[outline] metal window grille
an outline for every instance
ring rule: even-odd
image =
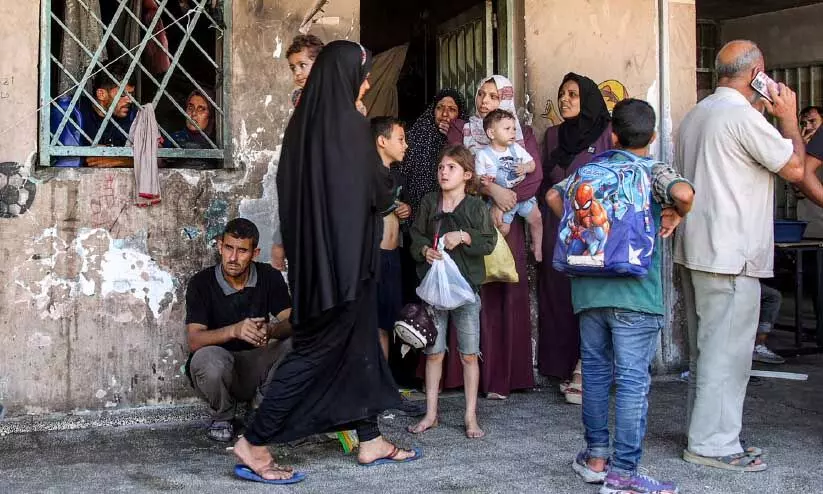
[[[142,17],[142,0],[101,0],[114,7],[112,18],[106,23],[91,0],[70,0],[85,24],[82,30],[97,30],[99,35],[90,37],[75,29],[77,25],[60,16],[61,7],[66,8],[59,0],[41,0],[40,114],[40,166],[51,166],[53,159],[64,157],[132,157],[133,153],[128,141],[129,129],[122,126],[113,117],[115,103],[104,109],[91,94],[91,80],[100,71],[115,79],[110,69],[115,62],[125,69],[125,76],[117,81],[116,103],[123,95],[128,96],[132,105],[141,109],[140,94],[150,92],[145,82],[153,84],[153,98],[143,103],[152,103],[158,114],[160,108],[193,124],[203,142],[202,149],[184,148],[171,137],[176,129],[158,120],[161,135],[171,147],[158,149],[158,158],[222,160],[225,166],[230,166],[229,85],[231,42],[231,0],[188,0],[188,9],[181,15],[169,9],[172,0],[156,0],[157,9],[150,19]],[[214,131],[211,136],[187,115],[186,102],[171,95],[169,83],[175,80],[206,96],[210,107]],[[73,117],[73,111],[83,99],[105,114],[96,135],[88,135]],[[53,43],[61,41],[79,49],[80,70],[69,70],[63,60],[53,53]],[[214,81],[197,80],[190,72],[204,73],[203,69],[189,72],[182,64],[183,53],[187,48],[199,54],[196,58],[189,55],[189,63],[206,64],[214,69]],[[168,59],[168,69],[161,73],[153,73],[143,62],[143,55],[151,44]],[[192,36],[196,28],[205,24],[215,31],[215,46],[209,51]],[[99,147],[101,135],[112,127],[126,138],[126,147]],[[65,129],[71,129],[92,145],[74,146],[61,144],[59,137]],[[177,46],[165,45],[158,39],[161,32],[177,30],[181,37]],[[114,27],[125,22],[132,26],[132,39],[116,34]],[[129,94],[125,87],[136,76],[137,90],[135,95]],[[58,78],[71,83],[56,86],[52,83]],[[52,120],[55,111],[60,120],[55,129]],[[120,56],[106,57],[107,49]]]
[[[480,79],[491,74],[493,69],[493,38],[492,7],[491,0],[485,2],[446,23],[438,27],[438,89],[453,88],[459,91],[465,98],[469,114],[475,114],[475,96],[476,86]]]
[[[715,22],[706,20],[698,20],[697,23],[696,69],[697,85],[697,99],[700,100],[712,93],[715,85],[714,75],[715,69],[714,64],[719,42],[718,27]]]
[[[795,91],[797,95],[798,111],[808,106],[823,106],[823,63],[779,68],[772,68],[767,71],[769,76],[777,82],[782,82]],[[797,197],[793,187],[780,178],[776,189],[775,214],[776,218],[793,219],[797,218]]]

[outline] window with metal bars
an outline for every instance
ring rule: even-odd
[[[216,168],[231,165],[229,124],[230,84],[231,0],[41,0],[40,114],[40,166],[78,167],[129,167],[133,156],[129,131],[137,111],[152,104],[160,133],[158,156],[163,167]]]
[[[781,82],[794,90],[797,95],[797,106],[799,111],[808,106],[823,106],[823,62],[804,65],[787,67],[769,68],[766,73],[777,82]],[[776,189],[775,214],[776,218],[785,219],[797,219],[797,195],[793,186],[779,178]]]
[[[712,93],[715,87],[715,59],[719,44],[718,27],[715,22],[707,20],[698,20],[697,23],[696,69],[697,83],[697,100],[699,101]]]

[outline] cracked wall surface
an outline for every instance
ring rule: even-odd
[[[0,217],[0,275],[4,280],[0,294],[0,399],[13,415],[32,414],[190,402],[195,396],[181,369],[189,353],[184,338],[185,286],[191,275],[217,261],[213,239],[229,218],[241,215],[254,220],[262,232],[262,260],[268,260],[273,217],[276,210],[275,179],[282,135],[291,113],[291,79],[284,53],[311,6],[300,0],[233,2],[231,120],[234,169],[204,171],[164,169],[160,172],[164,202],[148,209],[133,206],[133,170],[71,169],[35,169],[37,136],[38,38],[39,11],[30,4],[5,2],[0,7],[0,46],[16,46],[14,52],[0,52],[0,177],[14,176],[14,190],[0,196],[0,202],[22,201],[26,208]],[[331,0],[310,30],[325,40],[359,37],[359,1]],[[13,86],[2,84],[13,74]]]

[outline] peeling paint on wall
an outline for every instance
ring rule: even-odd
[[[146,234],[144,233],[127,241],[112,238],[109,250],[104,254],[101,266],[101,292],[104,297],[112,293],[122,293],[131,294],[138,299],[146,302],[156,319],[160,318],[161,312],[166,312],[176,300],[175,281],[171,274],[161,269],[151,257],[147,255]],[[139,248],[134,247],[139,244]]]
[[[262,181],[263,190],[260,199],[254,199],[242,198],[239,207],[239,215],[255,223],[261,233],[260,247],[261,253],[259,260],[263,262],[270,262],[271,236],[274,226],[274,219],[278,211],[277,199],[276,176],[281,148],[279,144],[274,152],[273,160],[269,162],[267,171]]]
[[[75,300],[80,296],[94,297],[99,282],[101,296],[106,297],[114,293],[130,294],[147,305],[157,320],[176,300],[176,279],[147,255],[146,232],[129,239],[113,239],[107,231],[102,229],[80,229],[73,240],[68,242],[62,238],[57,228],[52,226],[32,241],[32,246],[26,252],[29,259],[14,269],[13,278],[26,297],[18,302],[33,301],[40,318],[58,320],[67,316]],[[44,338],[29,339],[30,344],[45,345]],[[126,311],[129,316],[125,322],[131,322],[133,317]]]

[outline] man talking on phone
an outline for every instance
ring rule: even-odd
[[[767,468],[757,447],[742,448],[739,438],[743,408],[757,329],[760,299],[760,279],[773,277],[773,210],[775,173],[792,184],[803,180],[805,151],[797,119],[797,99],[794,91],[763,76],[765,61],[759,48],[752,41],[738,40],[727,43],[718,53],[716,63],[718,86],[714,93],[697,104],[682,121],[675,159],[686,178],[694,184],[695,196],[692,212],[682,223],[675,241],[674,262],[680,265],[686,302],[690,347],[690,366],[688,446],[683,453],[684,460],[705,466],[738,471],[760,471]],[[754,107],[762,107],[777,120],[777,129]]]
[[[196,274],[188,283],[186,297],[186,330],[191,353],[187,366],[187,372],[195,389],[205,398],[211,410],[212,421],[207,434],[210,439],[223,442],[232,441],[234,434],[233,421],[237,402],[259,402],[265,387],[271,381],[278,365],[291,348],[291,327],[288,321],[291,312],[289,291],[281,273],[268,264],[254,262],[260,251],[258,247],[259,231],[252,221],[238,217],[228,223],[218,241],[221,262]]]

